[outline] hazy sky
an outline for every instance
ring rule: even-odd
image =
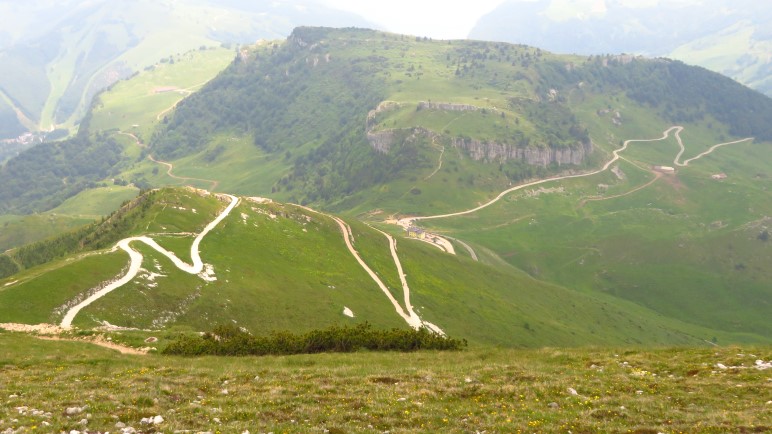
[[[431,37],[437,39],[462,39],[467,37],[470,31],[480,17],[494,9],[498,5],[504,0],[382,0],[322,0],[326,3],[337,8],[354,12],[392,32]]]
[[[356,13],[391,32],[431,37],[437,39],[465,39],[480,17],[507,0],[320,0],[331,6]],[[577,16],[603,15],[608,4],[614,3],[630,7],[650,7],[664,1],[671,3],[694,3],[702,0],[553,0],[547,14],[556,19],[565,19]],[[509,0],[526,2],[539,0]]]

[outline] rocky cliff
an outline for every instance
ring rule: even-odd
[[[476,161],[495,162],[503,162],[517,160],[522,161],[530,165],[546,166],[554,163],[560,166],[565,165],[581,165],[594,149],[591,141],[585,142],[577,142],[572,146],[556,148],[548,146],[533,146],[523,147],[512,144],[455,137],[447,137],[421,127],[417,127],[410,130],[385,130],[376,132],[368,131],[367,136],[370,145],[377,151],[381,153],[388,153],[392,145],[396,144],[397,137],[405,137],[397,132],[406,132],[409,137],[421,135],[440,141],[449,142],[453,146],[464,150],[469,157]]]
[[[593,150],[592,142],[577,142],[573,145],[565,147],[533,146],[523,147],[511,144],[460,138],[450,138],[453,146],[464,149],[473,160],[483,160],[487,162],[500,162],[512,160],[521,160],[530,165],[546,166],[554,163],[560,166],[565,165],[581,165]]]

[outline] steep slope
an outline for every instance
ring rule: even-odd
[[[300,28],[284,43],[264,44],[243,52],[241,57],[217,79],[181,105],[153,141],[151,150],[167,160],[179,159],[179,167],[222,181],[221,186],[231,191],[254,194],[271,194],[294,202],[336,204],[336,209],[366,210],[368,205],[406,212],[446,209],[491,197],[516,181],[595,165],[601,158],[595,147],[608,134],[599,130],[592,141],[587,128],[598,116],[580,107],[581,101],[600,97],[627,98],[632,110],[654,113],[653,117],[623,119],[646,130],[660,123],[700,124],[715,118],[716,134],[752,135],[763,141],[772,138],[766,118],[772,114],[772,101],[719,75],[676,62],[622,56],[594,57],[559,56],[530,47],[471,41],[432,41],[370,31]],[[453,170],[452,177],[432,176],[432,171],[443,164]],[[248,167],[239,168],[234,158],[251,160]],[[255,149],[237,144],[253,141]],[[228,149],[239,149],[229,159]]]
[[[350,14],[333,10],[312,1],[282,2],[260,1],[240,1],[218,2],[206,0],[166,1],[93,1],[71,0],[60,2],[39,0],[27,2],[3,2],[0,6],[0,15],[13,18],[14,24],[9,26],[0,37],[0,90],[4,104],[19,112],[19,116],[5,108],[0,113],[5,134],[13,134],[19,130],[15,117],[23,117],[32,121],[39,129],[48,130],[60,125],[66,128],[75,125],[85,114],[94,95],[116,81],[170,56],[204,46],[218,46],[222,43],[241,43],[287,35],[294,26],[303,23],[315,23],[321,25],[363,25],[364,21]]]
[[[247,196],[259,195],[343,212],[354,236],[354,245],[390,289],[404,287],[384,236],[352,221],[351,215],[388,231],[403,231],[382,221],[402,223],[414,237],[432,241],[412,249],[400,242],[398,251],[411,288],[417,315],[451,334],[485,342],[513,342],[524,345],[563,344],[573,342],[684,342],[682,333],[719,342],[765,339],[770,333],[767,316],[770,297],[768,218],[772,100],[725,77],[675,61],[628,56],[561,56],[531,47],[472,41],[434,41],[357,29],[300,28],[287,40],[244,47],[230,67],[172,111],[138,114],[123,106],[109,105],[127,118],[109,117],[110,110],[94,111],[95,135],[114,135],[127,150],[116,179],[159,185],[187,184]],[[295,259],[288,250],[285,258],[259,257],[281,273],[254,274],[271,291],[310,287],[307,280],[282,282]],[[85,309],[103,309],[101,316],[125,323],[138,312],[115,312],[110,306],[134,305],[147,291],[136,293],[112,292],[129,298],[118,304],[101,299]],[[148,145],[127,135],[128,119],[154,119],[161,123]],[[172,270],[181,286],[169,288],[169,305],[177,306],[184,288],[196,287],[197,277]],[[363,269],[360,275],[388,306],[391,302]],[[457,320],[461,317],[496,326],[486,332]],[[159,301],[142,321],[160,318],[166,302]],[[164,261],[163,253],[139,245],[142,255]],[[246,229],[237,237],[257,246],[261,241]],[[165,240],[159,244],[182,255],[181,244]],[[242,286],[256,290],[259,285],[248,278]],[[339,319],[341,311],[331,310],[322,316]],[[340,222],[324,217],[325,225],[334,229]],[[572,320],[585,324],[581,333],[572,328]],[[136,133],[149,137],[144,120]],[[39,315],[52,320],[50,305]],[[195,318],[216,315],[202,309]],[[274,246],[288,241],[269,237]],[[217,229],[204,239],[218,239]],[[256,321],[238,317],[242,325]]]
[[[650,2],[643,4],[630,1],[587,1],[545,0],[533,1],[509,0],[481,19],[469,35],[473,39],[497,40],[538,46],[555,52],[594,55],[609,53],[626,53],[669,57],[705,67],[733,78],[768,95],[772,95],[771,60],[768,55],[772,47],[772,39],[768,30],[772,21],[772,14],[766,5],[753,0],[700,2]]]
[[[301,331],[328,325],[367,321],[379,327],[407,327],[409,322],[399,316],[400,311],[411,312],[433,328],[478,343],[493,343],[511,346],[570,345],[627,343],[650,344],[698,344],[712,335],[724,340],[760,340],[759,336],[733,334],[663,318],[647,310],[608,299],[600,299],[539,282],[513,269],[497,268],[445,254],[435,248],[399,237],[395,255],[389,254],[389,238],[365,225],[349,223],[302,207],[276,203],[264,199],[218,196],[190,189],[167,189],[146,194],[141,202],[115,220],[128,240],[119,243],[120,248],[82,253],[34,267],[0,282],[0,315],[4,322],[54,322],[88,328],[109,324],[144,329],[167,328],[201,330],[217,323],[233,322],[254,332],[277,330]],[[119,223],[122,216],[133,216],[127,225]],[[399,278],[398,267],[404,267],[405,276]],[[356,250],[346,249],[347,237]],[[121,279],[121,286],[107,285]],[[377,287],[380,279],[387,293]]]

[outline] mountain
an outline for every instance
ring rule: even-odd
[[[36,131],[70,127],[78,123],[86,112],[95,94],[120,79],[125,78],[149,66],[168,60],[170,56],[199,48],[235,43],[252,43],[258,39],[284,37],[297,25],[310,23],[338,26],[365,25],[364,21],[357,16],[328,8],[311,0],[285,1],[253,1],[239,0],[221,1],[199,0],[172,1],[84,0],[14,2],[0,0],[0,15],[13,18],[0,32],[0,138],[14,137],[26,130]]]
[[[151,91],[159,86],[189,89],[175,80],[161,81],[168,68],[146,71],[101,95],[76,138],[10,160],[0,171],[0,187],[6,212],[43,211],[66,199],[71,211],[89,198],[106,197],[109,184],[149,187],[186,184],[243,197],[237,208],[201,242],[219,280],[200,297],[222,296],[234,302],[241,287],[250,295],[270,286],[271,307],[278,291],[297,291],[293,298],[320,297],[317,286],[331,269],[359,270],[355,288],[373,287],[362,261],[398,289],[403,284],[386,237],[372,228],[393,234],[410,288],[419,294],[418,315],[454,336],[472,341],[510,345],[629,342],[690,343],[768,342],[772,247],[769,234],[772,100],[719,74],[671,60],[622,55],[589,56],[557,55],[535,47],[480,41],[435,41],[366,29],[297,28],[288,39],[242,47],[230,66],[190,96]],[[7,252],[2,259],[8,286],[1,304],[17,322],[62,321],[60,307],[117,276],[127,261],[125,253],[87,254],[129,236],[149,236],[190,264],[189,244],[226,203],[174,190],[158,194],[128,225],[112,217],[99,226]],[[125,298],[75,319],[76,326],[92,327],[96,320],[146,327],[165,312],[189,311],[185,299],[207,280],[169,266],[166,255],[137,239],[137,248],[164,267],[149,274],[173,274],[151,304],[140,302],[149,290],[110,293]],[[248,328],[261,328],[255,307],[243,310],[207,297],[196,313],[178,325],[200,331],[202,318],[234,319]],[[298,324],[323,326],[341,320],[344,305],[355,312],[373,309],[313,298],[325,313],[302,310]],[[339,222],[288,202],[336,213],[350,225],[361,263],[347,253]],[[306,217],[325,222],[326,238],[304,246]],[[280,233],[264,233],[265,213],[288,218]],[[364,317],[400,319],[386,304]],[[246,205],[252,196],[271,197],[273,204]],[[79,150],[87,151],[99,165],[83,164]],[[66,290],[49,283],[73,280]],[[165,68],[181,67],[184,55]],[[216,52],[195,52],[204,58]],[[91,312],[102,302],[83,308]]]
[[[646,3],[618,0],[568,2],[564,0],[509,0],[479,20],[469,35],[475,39],[505,41],[537,46],[556,52],[588,55],[624,53],[666,57],[705,67],[728,76],[762,92],[772,96],[772,59],[768,56],[772,49],[772,34],[768,31],[772,23],[772,12],[766,5],[752,0],[699,2],[695,1],[655,1]]]
[[[90,328],[108,325],[144,329],[202,330],[213,324],[232,322],[256,334],[277,330],[306,331],[334,324],[369,322],[378,328],[423,325],[475,343],[514,346],[609,344],[698,344],[714,334],[726,340],[743,339],[740,335],[665,319],[652,312],[537,281],[515,268],[486,265],[467,258],[445,254],[429,244],[400,237],[390,255],[390,236],[360,222],[345,220],[295,205],[277,203],[266,199],[217,195],[194,189],[165,189],[144,193],[102,222],[70,235],[0,255],[0,263],[11,261],[26,268],[0,283],[0,314],[4,322],[36,324],[46,322]],[[123,275],[135,277],[125,282]]]

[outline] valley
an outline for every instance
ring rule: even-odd
[[[0,413],[3,433],[54,432],[763,432],[771,430],[770,404],[772,281],[772,200],[772,99],[717,74],[676,61],[628,55],[564,55],[525,45],[465,40],[441,40],[354,28],[298,27],[287,38],[225,48],[200,47],[166,58],[99,93],[72,137],[31,147],[0,165]],[[231,33],[249,32],[248,19],[225,14]],[[275,3],[278,11],[291,16],[322,12]],[[146,56],[144,42],[127,54],[137,66]],[[49,101],[39,122],[60,119]],[[206,22],[208,0],[189,15]],[[247,16],[254,20],[264,4],[257,1]]]

